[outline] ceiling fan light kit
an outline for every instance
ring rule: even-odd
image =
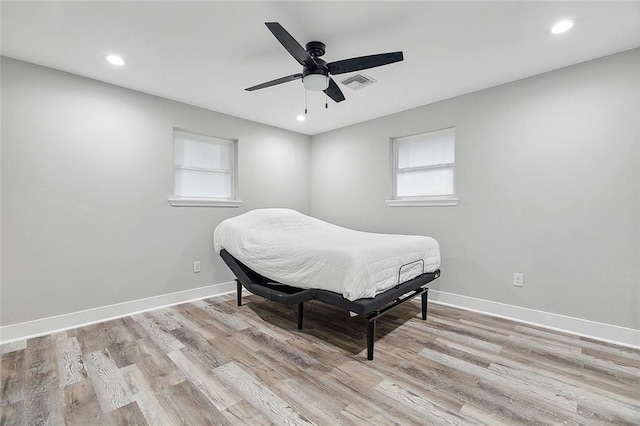
[[[317,91],[323,91],[327,89],[329,85],[329,77],[321,74],[310,74],[303,77],[303,84],[306,90]]]
[[[303,75],[302,81],[303,79],[303,84],[306,90],[315,91],[323,91],[327,89],[329,85],[329,76],[319,73],[309,73],[311,74]]]
[[[306,44],[304,49],[278,22],[266,22],[266,26],[283,46],[303,67],[302,72],[250,87],[244,90],[251,91],[257,90],[296,80],[301,79],[305,89],[312,91],[322,91],[335,102],[345,101],[344,95],[331,76],[338,74],[353,72],[398,62],[403,60],[403,51],[371,55],[347,59],[328,63],[319,58],[325,54],[326,45],[319,41],[312,41]]]

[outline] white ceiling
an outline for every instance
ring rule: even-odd
[[[12,2],[2,1],[2,54],[7,56],[112,83],[129,88],[306,134],[315,134],[633,48],[640,46],[640,2],[364,2],[301,1],[297,2],[159,2]],[[309,92],[307,121],[300,123],[294,119],[304,108],[304,90],[300,80],[253,92],[246,92],[243,88],[301,71],[301,67],[284,49],[263,24],[270,21],[278,21],[302,44],[318,39],[327,45],[326,62],[402,49],[405,58],[403,62],[363,71],[378,82],[357,92],[340,85],[347,99],[339,105],[329,100],[329,110],[324,109],[325,96],[320,92]],[[569,32],[556,37],[549,33],[550,25],[562,18],[573,18],[577,25]],[[128,62],[125,67],[117,68],[105,62],[104,55],[117,52]],[[338,82],[354,73],[335,76]]]

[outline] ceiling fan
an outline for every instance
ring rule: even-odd
[[[319,41],[311,41],[303,48],[277,21],[264,23],[283,46],[303,67],[302,72],[294,74],[250,87],[244,90],[252,91],[269,87],[291,81],[302,79],[305,89],[315,91],[322,91],[336,103],[345,100],[344,95],[330,75],[334,75],[362,70],[398,62],[404,60],[402,51],[364,56],[336,61],[328,63],[319,58],[325,54],[325,44]]]

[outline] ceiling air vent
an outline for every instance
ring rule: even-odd
[[[353,90],[359,90],[363,88],[376,82],[377,81],[369,77],[362,74],[356,74],[340,82],[346,86]]]

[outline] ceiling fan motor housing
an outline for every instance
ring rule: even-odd
[[[311,57],[315,59],[316,58],[324,55],[325,53],[326,47],[324,43],[317,41],[311,41],[305,45],[305,48],[308,53]]]
[[[307,65],[303,66],[303,71],[302,73],[303,77],[312,74],[318,74],[328,76],[329,72],[328,68],[326,66],[326,62],[323,60],[316,57],[314,59],[317,65],[316,66],[312,65]]]

